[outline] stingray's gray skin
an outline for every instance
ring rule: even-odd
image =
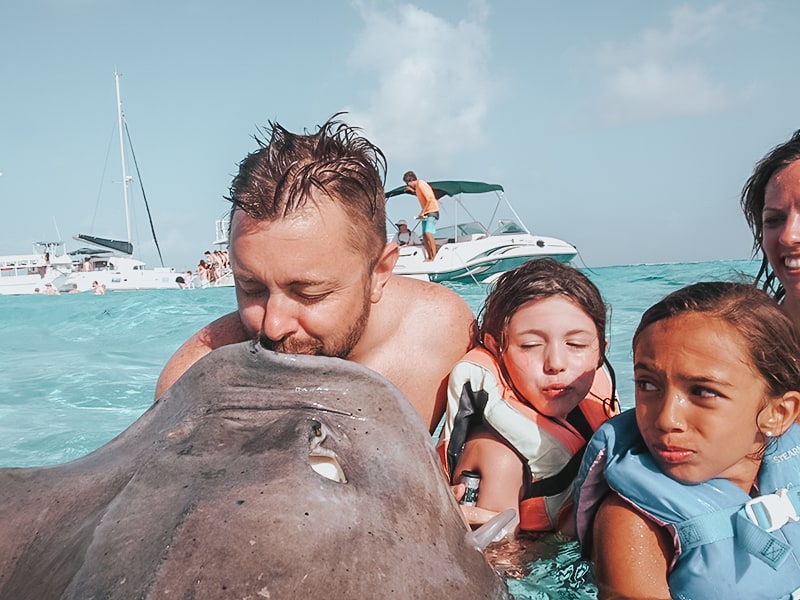
[[[440,471],[429,433],[410,405],[393,385],[364,367],[339,359],[277,355],[251,342],[220,348],[197,363],[133,425],[111,442],[80,460],[49,468],[0,469],[0,599],[180,598],[297,599],[319,598],[507,598],[506,587],[480,552],[467,546],[458,507]],[[310,455],[335,454],[347,480],[344,484],[322,476],[310,468]]]

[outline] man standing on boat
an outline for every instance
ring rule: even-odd
[[[268,349],[286,353],[340,357],[357,362],[385,376],[402,391],[432,433],[438,424],[446,405],[446,387],[450,370],[468,349],[474,315],[464,299],[442,285],[392,275],[399,253],[398,245],[386,242],[384,182],[386,164],[383,152],[341,121],[330,120],[313,133],[295,134],[272,122],[264,138],[256,137],[259,147],[242,161],[230,189],[231,212],[229,242],[229,256],[235,284],[238,309],[204,327],[181,346],[165,365],[155,390],[158,398],[198,359],[220,346],[256,339]],[[421,323],[435,323],[438,333],[434,336]]]
[[[406,184],[406,189],[416,195],[421,207],[421,211],[417,218],[422,220],[423,245],[426,252],[426,257],[425,262],[429,262],[433,260],[437,251],[435,239],[436,227],[436,223],[439,217],[439,204],[434,192],[430,185],[425,181],[417,178],[413,171],[408,171],[403,175],[403,180]]]

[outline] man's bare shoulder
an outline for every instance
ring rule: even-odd
[[[368,351],[354,359],[385,376],[403,392],[420,415],[432,433],[444,412],[446,401],[446,382],[452,367],[468,351],[475,317],[468,304],[456,293],[440,284],[415,280],[401,276],[394,276],[387,282],[382,299],[374,306],[370,318]]]
[[[205,326],[183,343],[167,362],[162,371],[157,382],[155,396],[157,398],[167,391],[181,375],[199,359],[215,349],[227,345],[244,341],[248,338],[237,312],[233,311]]]
[[[464,299],[455,292],[440,284],[417,280],[401,276],[393,276],[386,293],[391,295],[392,304],[401,304],[404,308],[402,313],[405,319],[426,318],[438,318],[442,326],[470,324],[474,319],[474,314]]]

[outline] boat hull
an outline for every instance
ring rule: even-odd
[[[491,282],[502,274],[534,259],[548,257],[567,264],[577,255],[577,248],[559,239],[524,234],[512,236],[489,236],[476,240],[454,243],[446,243],[440,247],[434,260],[430,262],[424,262],[424,251],[422,247],[403,247],[397,264],[394,269],[393,273],[413,278],[437,282],[459,281],[466,282]]]
[[[55,289],[59,289],[72,269],[71,259],[65,255],[63,242],[36,242],[34,246],[34,252],[29,254],[9,255],[0,256],[0,295],[23,295],[44,293],[47,283],[51,284]]]
[[[115,270],[76,272],[69,274],[58,288],[62,291],[68,291],[75,286],[80,292],[92,290],[93,281],[106,286],[107,291],[126,291],[168,289],[181,289],[176,279],[180,274],[173,269],[169,268],[160,269],[129,270],[125,271]]]
[[[0,276],[0,295],[23,295],[44,293],[45,288],[48,283],[52,284],[54,288],[60,289],[66,279],[66,275],[53,269],[48,269],[43,276],[38,274],[32,274]]]

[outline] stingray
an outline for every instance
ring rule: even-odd
[[[507,598],[507,587],[472,541],[442,472],[427,429],[403,395],[383,377],[356,363],[333,358],[275,354],[250,341],[217,349],[193,365],[176,384],[121,435],[81,459],[51,467],[0,469],[0,598],[17,600],[29,598],[240,598]]]

